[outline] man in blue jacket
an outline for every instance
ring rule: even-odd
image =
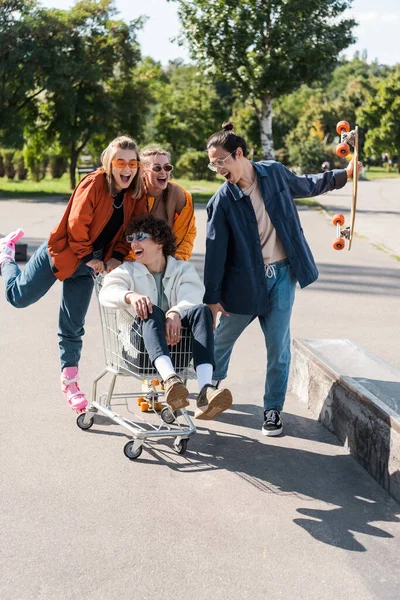
[[[297,176],[281,164],[273,161],[250,162],[247,158],[247,148],[245,140],[233,132],[233,124],[226,123],[222,130],[209,137],[207,147],[211,169],[220,173],[226,180],[206,206],[208,215],[204,281],[206,290],[204,300],[213,313],[215,329],[217,316],[221,312],[221,318],[215,333],[215,360],[214,381],[226,378],[233,346],[242,332],[257,317],[264,334],[267,351],[267,367],[264,400],[264,421],[261,432],[269,437],[281,434],[283,428],[280,414],[283,408],[287,387],[290,363],[290,320],[297,281],[303,289],[317,279],[318,271],[311,252],[303,233],[294,198],[317,196],[331,190],[343,188],[353,171],[353,162],[345,169],[329,171],[317,175]]]

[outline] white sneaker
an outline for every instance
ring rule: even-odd
[[[0,268],[3,263],[13,261],[15,260],[15,243],[23,237],[24,233],[23,229],[19,228],[6,236],[0,239]]]

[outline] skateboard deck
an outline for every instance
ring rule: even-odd
[[[355,126],[354,130],[350,131],[350,125],[347,121],[342,121],[337,124],[337,132],[341,137],[341,141],[336,149],[336,154],[341,157],[347,156],[350,151],[350,145],[354,147],[353,156],[353,170],[352,193],[350,220],[350,225],[344,229],[339,229],[345,222],[345,217],[341,214],[335,214],[331,222],[337,227],[337,238],[332,245],[335,250],[342,250],[345,246],[345,240],[348,240],[348,250],[351,250],[354,233],[355,220],[357,207],[358,179],[358,144],[359,140],[358,133],[358,126]]]

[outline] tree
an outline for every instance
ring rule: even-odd
[[[22,147],[24,125],[36,117],[36,104],[40,96],[46,88],[47,80],[57,68],[60,61],[60,57],[57,51],[57,38],[54,34],[57,28],[52,14],[38,6],[35,0],[1,0],[0,5],[0,70],[1,74],[0,83],[0,143]]]
[[[377,80],[375,87],[364,105],[357,110],[357,115],[360,125],[367,128],[366,139],[364,148],[367,155],[371,156],[378,153],[388,153],[392,159],[397,157],[398,172],[400,172],[400,70],[398,66],[382,80]]]
[[[130,132],[133,136],[138,130],[138,123],[141,110],[140,99],[136,93],[133,71],[140,58],[140,49],[136,38],[137,32],[144,20],[140,18],[127,24],[121,21],[113,20],[116,10],[112,0],[84,0],[79,2],[69,11],[48,11],[59,19],[60,45],[60,58],[58,67],[54,80],[47,81],[46,98],[46,116],[43,120],[49,140],[58,142],[62,148],[68,149],[70,164],[70,179],[71,187],[75,187],[75,175],[78,158],[84,148],[94,136],[115,135],[122,132]]]
[[[216,130],[220,128],[221,124],[230,114],[230,108],[217,92],[216,86],[195,66],[183,64],[179,62],[170,64],[165,73],[168,82],[160,86],[157,96],[157,105],[153,117],[153,125],[156,138],[158,142],[169,146],[174,154],[181,154],[189,150],[204,151],[208,137]]]
[[[226,80],[237,90],[243,101],[248,100],[252,103],[260,125],[262,150],[265,158],[273,158],[274,154],[272,138],[272,100],[293,91],[304,83],[310,83],[317,79],[325,80],[336,64],[339,53],[354,41],[351,29],[355,24],[354,20],[341,18],[343,11],[351,6],[353,0],[212,0],[172,0],[179,4],[178,13],[188,40],[192,58],[200,63],[205,70],[220,79]]]

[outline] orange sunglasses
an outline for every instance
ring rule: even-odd
[[[127,161],[123,159],[115,159],[117,160],[112,160],[111,162],[114,167],[118,169],[122,169],[126,167],[128,164],[130,169],[135,169],[139,167],[140,165],[140,161],[138,160],[133,160]]]

